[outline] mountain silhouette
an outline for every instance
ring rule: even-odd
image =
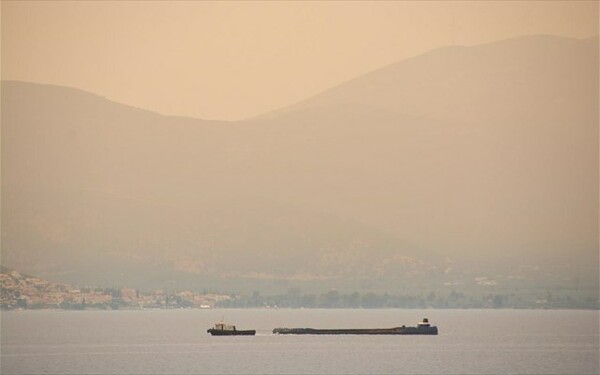
[[[115,103],[102,97],[71,88],[12,81],[2,81],[2,265],[51,279],[78,284],[127,285],[139,288],[285,288],[299,284],[306,288],[391,289],[413,280],[443,281],[446,258],[516,267],[524,262],[561,267],[566,274],[597,280],[598,239],[598,38],[580,40],[547,36],[530,36],[470,47],[444,47],[369,73],[294,105],[247,121],[222,122],[167,116]]]

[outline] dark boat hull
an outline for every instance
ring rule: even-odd
[[[308,335],[437,335],[438,333],[437,327],[397,327],[393,328],[373,329],[324,329],[302,328],[275,328],[273,331],[274,334],[295,334],[299,335],[303,334]]]
[[[208,329],[207,332],[214,336],[252,336],[256,334],[256,330],[224,330]]]

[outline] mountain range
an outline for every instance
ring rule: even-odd
[[[529,264],[565,278],[598,287],[598,37],[581,40],[548,36],[529,36],[469,47],[448,46],[391,65],[352,80],[292,106],[242,121],[226,122],[167,116],[117,103],[97,95],[72,88],[15,81],[2,81],[2,265],[55,281],[102,286],[126,285],[141,289],[180,288],[235,290],[303,288],[396,291],[411,285],[435,285],[489,275],[510,274]]]

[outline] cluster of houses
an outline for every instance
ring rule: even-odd
[[[231,296],[216,294],[201,294],[190,291],[170,292],[160,290],[148,293],[143,293],[138,290],[130,288],[74,288],[66,284],[49,282],[43,279],[22,274],[14,270],[4,270],[0,275],[0,308],[5,309],[134,309],[159,308],[213,308],[217,303],[231,299]]]

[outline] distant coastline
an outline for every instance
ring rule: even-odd
[[[53,283],[38,277],[30,276],[2,266],[0,277],[0,307],[3,311],[10,310],[122,310],[167,309],[259,308],[362,309],[394,308],[399,309],[503,309],[579,309],[596,310],[600,309],[600,302],[592,297],[592,291],[560,294],[532,290],[509,293],[466,293],[455,290],[448,293],[432,291],[428,293],[396,294],[367,292],[342,293],[332,290],[318,294],[302,293],[298,290],[292,289],[285,294],[263,295],[257,291],[251,294],[228,294],[212,292],[174,291],[157,290],[152,292],[142,292],[133,288],[74,287],[67,284]]]

